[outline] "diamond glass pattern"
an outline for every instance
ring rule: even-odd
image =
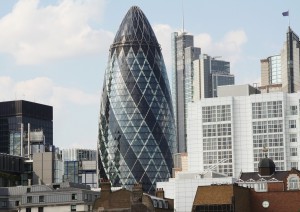
[[[100,177],[109,179],[113,186],[124,186],[130,188],[134,183],[142,182],[144,191],[149,192],[154,192],[156,181],[165,181],[170,177],[173,164],[172,155],[175,149],[175,131],[172,102],[171,101],[169,84],[163,59],[160,48],[155,35],[147,19],[141,10],[137,7],[132,7],[125,16],[120,26],[110,50],[108,65],[106,70],[100,111],[99,132],[99,144],[98,142],[99,153]]]

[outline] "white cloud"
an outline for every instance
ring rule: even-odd
[[[113,33],[101,29],[97,30],[93,29],[90,25],[91,21],[101,18],[102,10],[104,8],[105,0],[61,0],[58,4],[45,6],[43,7],[39,6],[39,0],[20,0],[14,7],[10,13],[0,19],[0,52],[11,54],[19,64],[38,64],[50,60],[64,58],[81,54],[104,51],[106,53],[113,38]]]
[[[201,47],[201,49],[202,53],[206,53],[212,56],[222,56],[223,59],[230,61],[233,65],[241,59],[242,47],[247,41],[247,37],[245,32],[242,30],[233,30],[235,31],[230,31],[225,34],[223,38],[219,41],[214,42],[211,36],[207,33],[200,34],[195,36],[194,41],[195,39],[195,46],[197,46]]]
[[[16,81],[10,77],[4,76],[0,76],[0,90],[6,92],[0,92],[0,101],[20,100],[21,99],[25,100],[53,106],[54,114],[54,145],[65,148],[77,145],[86,148],[96,148],[97,134],[98,111],[99,107],[99,94],[92,93],[88,93],[78,89],[70,87],[65,87],[57,85],[50,79],[45,77],[38,77],[33,79],[22,81]]]
[[[44,77],[38,77],[33,79],[17,82],[15,82],[12,78],[4,76],[5,77],[0,77],[0,90],[5,91],[0,93],[0,100],[12,100],[11,98],[28,100],[31,101],[35,101],[40,103],[52,105],[54,107],[59,109],[65,107],[70,104],[75,105],[82,105],[99,104],[99,94],[90,94],[76,88],[57,86],[51,79]]]
[[[153,29],[157,38],[158,41],[161,46],[164,59],[167,70],[170,71],[171,69],[171,33],[175,32],[175,30],[171,28],[171,26],[164,24],[157,24],[153,26]]]

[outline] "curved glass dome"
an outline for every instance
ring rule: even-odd
[[[141,182],[145,192],[154,192],[156,181],[165,181],[171,176],[171,172],[173,165],[172,155],[175,149],[175,130],[173,112],[169,85],[164,62],[160,47],[153,31],[145,15],[138,7],[134,6],[127,13],[122,22],[111,47],[105,77],[100,111],[99,130],[99,144],[98,142],[99,153],[100,177],[109,179],[113,186],[121,186],[130,187],[137,182]]]

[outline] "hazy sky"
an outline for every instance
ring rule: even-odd
[[[185,31],[195,36],[195,46],[203,48],[201,52],[220,57],[231,62],[231,71],[236,77],[236,84],[260,82],[260,59],[280,53],[289,23],[296,33],[300,35],[300,0],[254,0],[250,1],[232,0],[110,0],[3,0],[0,6],[0,101],[6,101],[20,99],[51,105],[54,109],[54,144],[61,148],[77,147],[90,148],[96,148],[100,98],[104,73],[108,57],[109,47],[122,20],[129,8],[134,5],[139,6],[144,12],[152,26],[161,45],[168,73],[171,73],[170,39],[172,31],[182,31],[182,8],[184,8]],[[282,12],[290,10],[290,17],[283,17]]]

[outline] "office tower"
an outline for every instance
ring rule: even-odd
[[[298,34],[297,36],[289,26],[286,36],[286,41],[281,51],[280,55],[275,55],[261,60],[261,86],[260,88],[262,92],[276,92],[281,91],[285,92],[292,93],[296,92],[300,90],[300,52],[299,43],[300,45]]]
[[[99,141],[98,145],[100,162],[99,163],[100,177],[109,179],[113,186],[121,186],[130,187],[137,182],[141,182],[145,192],[154,192],[156,181],[165,181],[170,177],[173,165],[172,155],[175,148],[175,130],[171,95],[166,71],[160,46],[157,41],[156,37],[146,17],[139,7],[134,6],[128,11],[121,24],[110,49],[108,64],[105,75],[101,105],[100,111],[99,130]]]
[[[53,145],[53,108],[49,106],[21,100],[14,101],[0,102],[0,152],[8,154],[12,152],[14,154],[20,155],[26,149],[23,149],[27,141],[23,140],[28,136],[28,132],[41,131],[43,132],[45,145],[48,147]],[[23,147],[21,152],[21,143],[23,143]],[[34,135],[33,133],[30,138],[32,140]]]
[[[187,149],[186,144],[186,127],[187,107],[187,103],[192,101],[193,89],[193,61],[198,58],[201,53],[201,48],[194,48],[194,43],[193,36],[189,35],[184,32],[183,33],[174,32],[172,35],[172,74],[172,98],[173,102],[176,125],[176,130],[177,136],[176,140],[177,146],[177,153],[186,152]]]
[[[222,60],[217,60],[218,57],[212,57],[206,54],[202,54],[199,59],[195,60],[193,64],[194,64],[194,68],[193,87],[194,87],[193,92],[193,101],[197,101],[204,98],[210,98],[218,96],[217,91],[218,86],[229,85],[234,85],[234,75],[230,74],[230,62]]]
[[[238,177],[241,171],[246,172],[250,172],[257,171],[259,160],[265,156],[263,150],[267,149],[268,157],[274,160],[277,170],[288,170],[292,167],[299,167],[299,120],[299,103],[300,97],[299,93],[287,93],[283,92],[273,93],[254,94],[254,89],[246,89],[240,86],[223,86],[227,89],[231,88],[231,91],[227,91],[228,96],[213,98],[202,99],[189,105],[188,128],[189,132],[188,137],[188,150],[189,170],[194,171],[210,169],[222,173],[228,174],[229,176]],[[252,93],[240,95],[240,90],[253,91]]]
[[[234,84],[234,75],[230,74],[230,63],[222,60],[216,60],[217,57],[211,57],[205,54],[201,54],[201,49],[194,46],[193,36],[183,33],[174,32],[172,35],[172,81],[172,95],[175,115],[177,135],[177,152],[179,153],[187,151],[186,141],[187,135],[187,104],[190,102],[205,98],[217,97],[217,87],[223,85],[230,85]]]
[[[71,148],[69,149],[63,149],[62,151],[62,155],[64,163],[64,181],[75,182],[83,184],[88,185],[92,188],[96,188],[97,186],[97,179],[98,181],[97,172],[97,161],[96,154],[97,154],[96,150],[86,149]]]

